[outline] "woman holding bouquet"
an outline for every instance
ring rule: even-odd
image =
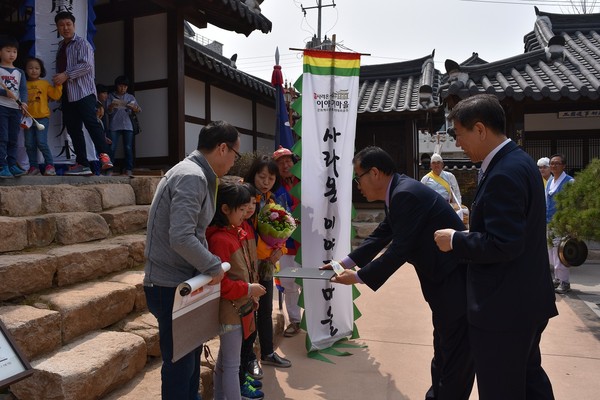
[[[277,247],[267,245],[257,234],[257,242],[259,265],[258,271],[259,275],[259,283],[266,288],[266,294],[259,299],[259,308],[257,314],[257,327],[261,351],[261,360],[263,365],[272,365],[278,367],[286,368],[291,366],[291,362],[274,352],[272,315],[273,305],[273,276],[276,263],[285,252],[285,240]],[[254,186],[260,193],[260,199],[257,203],[257,210],[252,219],[254,229],[258,229],[258,218],[260,211],[267,204],[277,202],[273,195],[273,191],[277,189],[279,174],[277,165],[269,156],[259,156],[253,163],[245,177],[244,181]],[[256,378],[262,375],[262,371],[255,359],[248,367],[250,375]]]
[[[251,276],[256,272],[247,248],[244,244],[247,234],[241,226],[245,219],[247,208],[250,202],[250,193],[243,185],[232,183],[223,183],[219,185],[217,195],[216,212],[212,222],[207,231],[207,239],[210,251],[220,258],[222,262],[229,262],[231,267],[221,282],[221,295],[219,311],[219,317],[221,326],[220,341],[221,342],[214,375],[214,400],[241,400],[242,396],[239,383],[240,357],[244,334],[239,311],[247,306],[254,308],[252,303],[265,294],[265,287],[258,283],[251,283]],[[245,398],[260,399],[264,397],[262,392],[246,384],[243,388]]]

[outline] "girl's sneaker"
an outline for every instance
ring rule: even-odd
[[[41,175],[40,172],[39,168],[31,166],[27,172],[27,175],[31,175],[33,176],[37,175]]]
[[[27,171],[24,170],[19,167],[20,166],[14,165],[12,165],[8,167],[11,174],[16,177],[21,176],[27,174]]]
[[[252,386],[253,388],[257,389],[261,389],[263,385],[261,381],[253,378],[247,373],[245,374],[246,378],[245,382]]]
[[[254,388],[247,382],[245,382],[241,388],[241,394],[242,400],[260,400],[264,399],[264,393],[261,391]]]
[[[13,174],[10,171],[8,166],[6,165],[1,168],[0,169],[0,178],[5,179],[7,179],[14,178]]]
[[[56,175],[56,171],[54,166],[52,165],[47,165],[45,169],[45,171],[44,175],[49,176],[54,176]]]

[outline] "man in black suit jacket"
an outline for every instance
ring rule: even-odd
[[[468,261],[467,290],[469,337],[474,358],[480,399],[517,400],[554,398],[550,381],[542,367],[539,345],[542,333],[550,318],[558,314],[556,307],[546,245],[545,207],[544,190],[535,161],[505,135],[505,114],[497,98],[491,95],[477,95],[460,101],[447,116],[453,122],[457,145],[461,147],[474,163],[482,160],[481,176],[470,214],[470,232],[463,232],[454,228],[441,230],[435,233],[435,239],[440,249]]]
[[[368,201],[385,200],[386,218],[360,246],[340,262],[345,268],[360,267],[358,273],[348,268],[339,276],[332,278],[333,282],[347,284],[364,283],[376,291],[400,267],[407,261],[414,266],[421,284],[422,292],[432,311],[434,330],[434,356],[431,367],[432,386],[426,395],[426,399],[467,400],[471,392],[474,378],[473,364],[470,354],[467,334],[465,274],[466,266],[459,263],[453,254],[440,252],[433,241],[433,231],[450,225],[459,231],[466,228],[451,206],[437,193],[414,179],[394,172],[395,167],[392,158],[379,147],[368,147],[357,153],[353,160],[354,170],[359,188]],[[375,257],[389,244],[388,248],[379,258]]]

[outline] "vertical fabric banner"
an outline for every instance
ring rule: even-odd
[[[305,50],[302,83],[302,160],[301,173],[304,183],[301,190],[301,247],[303,268],[317,268],[330,259],[339,260],[347,255],[351,248],[352,183],[353,175],[352,160],[354,153],[354,147],[359,88],[360,54],[325,51]],[[341,285],[319,280],[304,280],[303,285],[304,312],[308,335],[306,348],[310,351],[326,349],[339,340],[352,335],[354,325],[352,286]]]
[[[75,26],[77,35],[91,42],[95,29],[92,22],[95,17],[93,10],[94,0],[80,1],[34,0],[28,0],[25,5],[32,8],[32,15],[27,25],[27,32],[22,40],[35,40],[31,55],[40,59],[44,62],[47,75],[43,78],[51,82],[56,72],[56,55],[59,43],[62,39],[57,31],[54,18],[57,13],[65,11],[70,12],[76,19]],[[75,154],[70,139],[62,124],[62,112],[58,109],[60,101],[50,103],[51,114],[48,132],[48,143],[54,159],[55,164],[71,164],[75,162]],[[87,158],[92,161],[97,159],[95,149],[92,141],[84,126],[84,135],[86,142]]]

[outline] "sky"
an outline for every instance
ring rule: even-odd
[[[361,65],[386,64],[416,59],[429,55],[435,50],[435,67],[445,74],[444,61],[448,58],[460,63],[475,53],[488,62],[496,61],[523,53],[524,48],[523,37],[533,30],[535,19],[534,4],[543,12],[558,13],[573,13],[572,8],[566,6],[566,0],[335,0],[335,7],[322,8],[321,37],[336,34],[336,42],[348,50],[371,55],[361,57]],[[248,36],[223,30],[211,25],[204,29],[196,30],[200,35],[223,44],[223,55],[229,57],[237,53],[237,66],[239,70],[269,81],[275,61],[274,54],[278,46],[284,79],[292,83],[302,74],[302,53],[289,48],[302,48],[317,32],[318,13],[316,9],[306,10],[305,16],[300,6],[314,7],[318,0],[265,0],[261,6],[262,14],[272,22],[272,30],[268,35],[256,30]],[[332,4],[332,0],[320,0],[323,6]],[[345,51],[339,46],[336,51]]]

